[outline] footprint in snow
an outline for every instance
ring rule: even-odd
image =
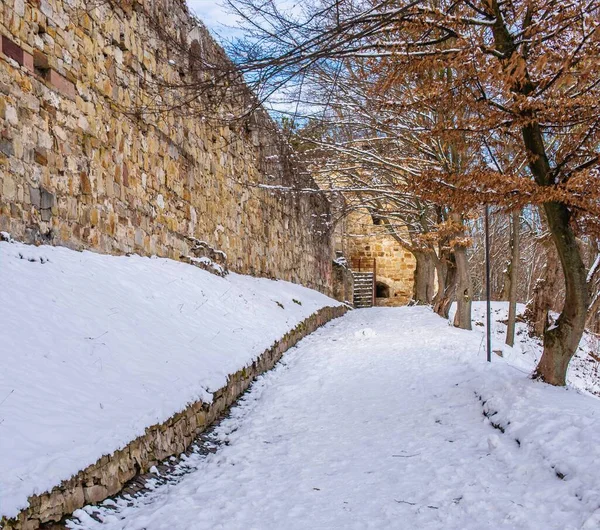
[[[377,336],[377,334],[374,329],[368,328],[364,328],[360,330],[359,330],[354,333],[354,337],[357,338],[372,338]]]

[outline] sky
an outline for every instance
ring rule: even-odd
[[[239,26],[239,22],[236,17],[228,9],[224,7],[225,0],[186,0],[187,3],[192,13],[202,20],[205,25],[215,34],[226,39],[233,37],[241,36],[241,31],[238,30]],[[281,9],[298,12],[301,8],[302,4],[302,0],[276,0],[276,5]]]
[[[238,25],[235,16],[230,13],[222,6],[222,2],[218,0],[186,0],[190,9],[197,17],[201,19],[204,23],[212,32],[225,37],[230,36],[235,33],[235,29]]]
[[[240,27],[240,21],[224,6],[225,0],[186,0],[191,12],[199,18],[208,28],[215,37],[223,43],[243,37],[243,33]],[[270,97],[266,104],[269,109],[274,112],[282,111],[286,113],[297,111],[298,107],[294,99],[290,100],[290,96],[286,96],[284,91],[277,91],[276,94]],[[277,0],[276,2],[279,8],[284,8],[292,11],[300,9],[301,4],[301,0]]]

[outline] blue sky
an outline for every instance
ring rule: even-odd
[[[203,21],[213,32],[223,36],[228,36],[235,32],[235,28],[237,25],[235,17],[224,8],[219,0],[186,0],[191,11]]]
[[[243,36],[242,32],[239,28],[239,21],[223,6],[224,0],[186,0],[191,12],[197,16],[210,30],[217,38],[223,42]],[[278,109],[288,111],[297,107],[294,103],[290,104],[283,91],[278,91],[275,97],[271,98],[270,102],[268,106],[271,110]],[[294,10],[299,9],[302,0],[277,0],[277,5],[280,7],[284,6],[289,9]]]
[[[186,0],[191,11],[199,18],[200,18],[211,31],[219,36],[226,38],[234,36],[241,36],[241,31],[238,31],[239,23],[235,16],[228,11],[223,5],[225,0]],[[300,12],[303,0],[275,0],[279,9],[283,8],[285,11],[294,12]]]

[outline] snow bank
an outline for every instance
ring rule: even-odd
[[[495,353],[494,360],[498,359],[497,355],[501,355],[506,363],[526,373],[533,373],[543,352],[542,341],[538,338],[529,336],[528,327],[524,322],[518,320],[523,314],[525,310],[525,304],[517,304],[517,318],[515,334],[515,345],[511,347],[505,344],[508,314],[508,302],[491,302],[492,318],[492,349]],[[585,332],[577,352],[570,363],[567,378],[568,385],[578,390],[600,398],[600,336]],[[473,302],[472,315],[473,330],[481,334],[481,349],[485,350],[486,306],[486,302]],[[449,317],[449,323],[453,320],[457,304],[453,304]]]
[[[588,515],[578,528],[586,530],[600,528],[600,487],[598,462],[600,462],[600,402],[600,382],[598,357],[600,342],[594,334],[585,333],[578,349],[569,366],[566,389],[531,380],[529,376],[534,370],[543,352],[541,339],[529,336],[527,324],[517,321],[514,347],[505,345],[508,311],[508,302],[492,302],[492,362],[482,376],[472,380],[473,388],[482,403],[483,410],[492,425],[516,443],[529,460],[538,459],[552,469],[558,479],[564,480],[569,495],[564,502],[570,505],[562,510]],[[472,311],[473,333],[468,334],[480,338],[474,367],[480,366],[485,353],[486,302],[474,302]],[[468,348],[466,343],[462,360],[473,361],[473,347]],[[526,307],[518,303],[517,316],[521,316]],[[448,319],[452,322],[455,305]]]
[[[567,495],[563,499],[563,511],[584,514],[588,514],[579,529],[600,529],[600,483],[599,478],[600,446],[598,442],[600,435],[600,405],[597,399],[582,395],[572,389],[560,388],[518,377],[509,371],[504,372],[496,367],[495,373],[479,380],[476,391],[482,401],[484,411],[492,425],[503,432],[501,436],[513,440],[528,461],[541,460],[545,466],[552,470],[557,478],[566,482]]]
[[[166,259],[108,256],[56,247],[38,247],[0,241],[0,516],[12,517],[27,506],[27,497],[47,490],[144,433],[146,427],[164,421],[194,400],[211,401],[213,392],[226,384],[227,376],[252,363],[255,358],[305,318],[324,306],[341,305],[324,295],[295,284],[232,274],[223,279],[193,266]]]

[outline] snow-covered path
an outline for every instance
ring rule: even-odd
[[[552,462],[523,442],[520,447],[513,436],[493,428],[482,413],[482,404],[476,395],[486,378],[516,381],[511,389],[529,388],[534,405],[539,391],[546,402],[566,396],[566,406],[589,406],[588,416],[599,411],[598,400],[528,381],[525,374],[507,366],[490,367],[477,359],[482,334],[455,330],[425,308],[356,310],[319,330],[287,354],[277,368],[260,379],[217,430],[218,437],[227,442],[215,454],[190,462],[198,468],[176,485],[164,486],[133,506],[101,510],[102,525],[79,510],[80,523],[70,523],[73,528],[146,530],[255,529],[259,530],[358,529],[562,529],[597,528],[596,485],[558,479]]]

